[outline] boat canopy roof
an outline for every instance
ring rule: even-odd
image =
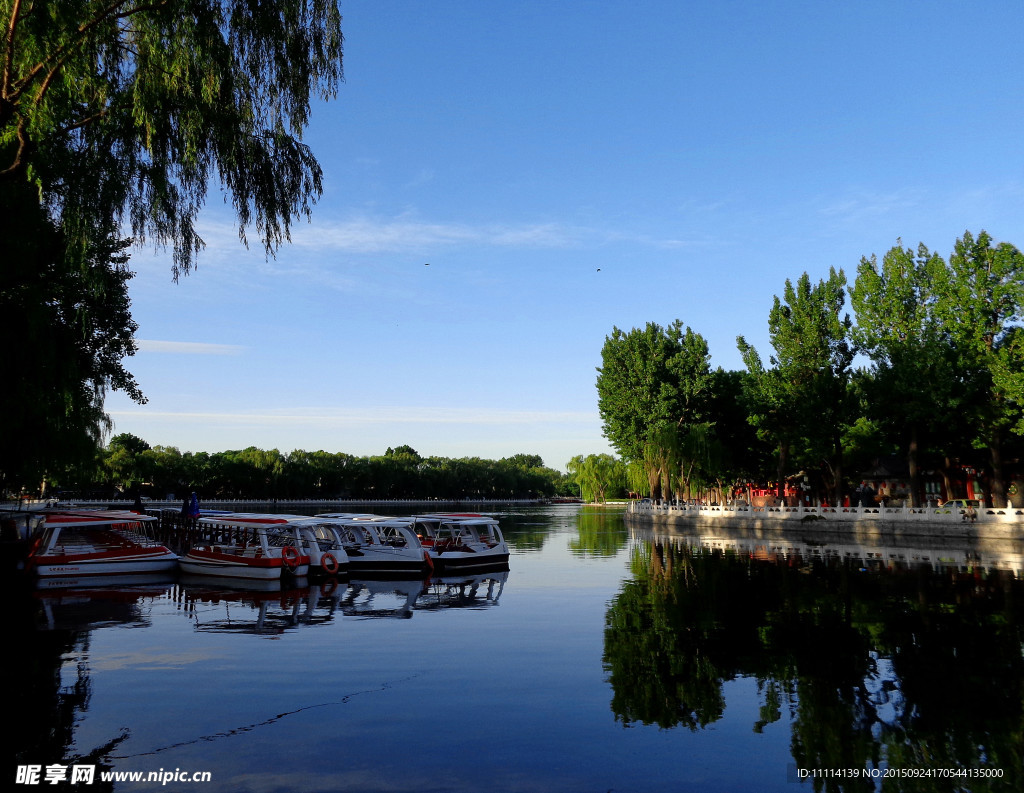
[[[477,525],[486,524],[498,524],[497,519],[483,515],[471,515],[465,514],[461,515],[451,514],[427,514],[425,515],[416,515],[413,519],[417,521],[435,521],[440,523]]]
[[[82,511],[71,511],[49,512],[45,513],[44,528],[60,527],[109,525],[148,522],[156,522],[156,517],[124,510],[84,510]]]
[[[370,526],[375,528],[388,527],[402,527],[407,528],[412,526],[414,522],[412,518],[384,517],[379,517],[371,521],[359,518],[347,519],[336,519],[329,521],[321,521],[331,523],[337,525],[347,525]]]
[[[298,524],[308,524],[317,520],[309,516],[270,514],[238,513],[206,517],[201,517],[198,522],[202,525],[207,526],[262,528],[281,527]]]

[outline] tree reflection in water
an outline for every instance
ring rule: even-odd
[[[107,759],[111,752],[129,736],[128,730],[122,728],[105,743],[86,751],[75,751],[75,731],[81,718],[89,709],[92,687],[88,663],[91,631],[87,628],[79,630],[60,625],[42,631],[37,621],[41,610],[40,601],[22,581],[6,581],[0,588],[0,596],[8,606],[10,614],[7,651],[0,655],[0,674],[7,683],[5,707],[16,727],[7,737],[8,751],[14,765],[84,765],[97,767],[94,781],[87,789],[100,792],[113,790],[113,782],[100,779],[100,772],[112,768]],[[141,622],[140,613],[134,602],[139,596],[105,604],[104,617],[118,623]],[[39,785],[51,791],[79,790],[83,788],[67,780]],[[73,677],[63,673],[69,656],[79,658]]]
[[[998,790],[1014,788],[1024,773],[1024,586],[1008,571],[922,566],[884,566],[851,559],[783,557],[683,547],[658,541],[637,543],[631,561],[632,575],[610,605],[606,616],[604,666],[613,689],[612,708],[617,721],[698,730],[721,719],[726,704],[722,683],[742,676],[756,678],[761,699],[760,717],[751,727],[759,732],[789,712],[793,760],[799,768],[1002,768],[1002,779],[886,779],[885,790]],[[815,790],[873,790],[871,779],[815,780]]]
[[[576,514],[576,526],[578,538],[570,542],[570,548],[574,556],[613,557],[628,545],[629,533],[621,518],[621,511],[600,507],[585,506]]]

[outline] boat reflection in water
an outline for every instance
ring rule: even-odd
[[[275,636],[297,627],[330,623],[332,616],[318,609],[320,586],[311,586],[305,578],[286,580],[245,580],[203,575],[182,575],[178,597],[197,632],[263,634]]]
[[[64,630],[77,631],[119,625],[148,626],[149,619],[143,607],[144,602],[164,597],[174,589],[174,575],[167,573],[152,573],[113,576],[74,578],[45,578],[37,580],[34,596],[39,606],[37,613],[37,628],[47,630]]]
[[[1003,769],[1006,780],[1020,778],[1022,757],[1019,741],[1024,717],[1024,592],[1020,547],[970,544],[965,547],[922,539],[919,546],[821,542],[814,536],[760,536],[716,528],[705,534],[634,530],[631,575],[608,606],[603,664],[613,691],[611,706],[617,722],[703,730],[724,717],[726,683],[744,678],[756,680],[760,708],[750,728],[760,733],[789,720],[791,757],[799,768],[928,768]]]
[[[198,631],[277,635],[302,627],[331,624],[338,615],[359,618],[411,618],[415,611],[454,608],[486,609],[497,604],[508,577],[508,565],[502,565],[491,571],[422,578],[364,578],[348,580],[329,579],[311,584],[306,578],[266,580],[183,574],[179,577],[134,575],[120,579],[105,577],[101,585],[93,579],[62,579],[60,585],[41,579],[34,594],[41,607],[40,628],[81,630],[135,622],[146,624],[140,604],[143,600],[167,597],[178,603]]]
[[[509,573],[507,566],[499,570],[487,573],[442,576],[430,580],[424,590],[416,606],[419,610],[453,608],[485,609],[497,605],[508,578]]]
[[[491,571],[433,577],[424,581],[410,580],[355,579],[349,582],[348,589],[338,597],[338,606],[346,616],[365,618],[376,617],[411,618],[415,611],[454,608],[486,609],[497,604],[508,577],[508,566],[502,565]]]

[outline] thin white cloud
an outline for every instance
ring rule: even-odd
[[[410,213],[390,218],[364,216],[335,220],[317,213],[310,224],[295,224],[292,229],[291,247],[299,249],[359,254],[400,253],[429,253],[440,248],[475,246],[500,248],[567,249],[627,241],[647,246],[672,247],[693,243],[670,238],[660,239],[641,234],[555,222],[515,224],[494,223],[474,224],[423,220]],[[209,221],[202,224],[200,230],[209,251],[228,252],[238,250],[237,226]],[[251,250],[263,254],[251,237]]]
[[[841,220],[858,222],[869,219],[885,216],[895,211],[904,211],[914,207],[922,200],[919,190],[905,189],[886,193],[875,193],[863,192],[836,198],[819,208],[819,213],[826,217]]]
[[[386,220],[360,218],[343,221],[318,223],[316,229],[294,234],[293,241],[297,246],[325,248],[354,253],[429,251],[436,248],[466,245],[479,245],[497,247],[562,248],[571,246],[587,238],[597,236],[595,232],[554,223],[515,225],[490,224],[478,226],[456,223],[428,222],[405,218]]]
[[[548,423],[592,423],[598,419],[596,413],[565,411],[525,411],[480,409],[400,407],[334,410],[295,408],[289,410],[257,412],[206,412],[134,410],[110,411],[113,418],[139,418],[204,423],[272,426],[312,424],[327,427],[393,423],[404,424],[433,424],[518,425]]]
[[[243,351],[245,347],[236,345],[142,339],[135,339],[139,352],[146,352],[172,354],[209,355],[236,355]]]

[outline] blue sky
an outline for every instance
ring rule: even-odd
[[[346,80],[335,101],[316,107],[306,138],[324,167],[324,197],[273,260],[241,246],[232,219],[214,190],[199,224],[207,246],[194,273],[172,284],[168,253],[136,250],[131,291],[141,349],[129,362],[150,402],[139,407],[115,392],[107,400],[116,430],[187,451],[217,451],[248,446],[373,454],[407,443],[424,455],[502,457],[524,451],[560,469],[572,455],[611,451],[601,434],[594,383],[604,337],[616,326],[625,329],[678,318],[708,339],[714,367],[741,368],[734,337],[742,334],[768,358],[767,316],[774,296],[806,270],[816,281],[836,266],[853,278],[860,257],[922,242],[945,256],[966,229],[1024,246],[1024,11],[1019,2],[685,2],[491,3],[358,0],[342,3]]]

